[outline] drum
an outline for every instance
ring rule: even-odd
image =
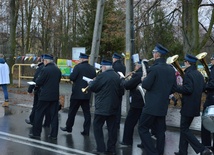
[[[212,106],[207,107],[204,112],[202,116],[202,123],[205,129],[206,129],[212,133],[214,133],[214,105],[210,105]]]

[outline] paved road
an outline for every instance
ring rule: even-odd
[[[65,133],[59,130],[58,141],[49,140],[48,136],[50,128],[43,128],[41,140],[29,139],[28,135],[31,129],[31,126],[25,123],[23,120],[29,116],[30,109],[28,108],[21,107],[18,105],[12,105],[8,108],[1,108],[1,113],[4,112],[0,119],[0,154],[5,155],[62,155],[66,154],[85,155],[90,155],[92,151],[96,148],[95,142],[93,134],[93,129],[92,128],[89,137],[85,137],[80,134],[82,130],[83,117],[80,111],[76,117],[76,122],[73,129],[72,134]],[[166,140],[165,155],[173,155],[173,152],[178,150],[179,131],[171,128],[166,131]],[[139,147],[138,149],[136,145],[140,143],[140,139],[136,127],[134,135],[134,143],[132,147],[124,147],[117,143],[117,151],[118,155],[146,155]],[[59,114],[60,126],[64,126],[67,116],[67,112],[61,111]],[[118,137],[118,141],[122,140],[123,128],[123,123],[122,121]],[[189,148],[189,155],[196,155],[191,148]],[[104,127],[104,132],[105,138],[107,135],[107,131]]]
[[[72,134],[68,134],[59,130],[59,133],[57,141],[53,141],[48,138],[50,128],[43,128],[41,140],[30,139],[28,135],[31,129],[31,126],[25,123],[23,120],[29,116],[32,105],[33,96],[22,92],[27,88],[21,87],[9,92],[11,101],[9,108],[3,108],[0,106],[0,155],[65,155],[69,154],[82,155],[90,155],[92,151],[96,148],[96,146],[93,134],[93,130],[92,128],[89,137],[85,137],[80,134],[82,130],[83,118],[81,110],[77,114]],[[165,151],[164,155],[173,155],[174,151],[178,151],[179,133],[179,126],[180,116],[178,108],[173,107],[169,109],[167,117],[167,124],[168,128],[166,132],[166,138]],[[134,143],[132,147],[124,147],[117,143],[117,155],[145,155],[142,149],[138,148],[136,145],[140,143],[140,139],[138,133],[137,126],[134,133]],[[65,122],[67,118],[67,109],[59,112],[59,126],[65,126]],[[200,129],[200,116],[194,120],[191,128],[198,134]],[[118,142],[122,139],[124,124],[125,123],[121,122],[121,127],[118,133]],[[189,146],[189,155],[195,155],[196,153]],[[0,104],[3,103],[3,94],[0,89]],[[107,131],[104,127],[104,134],[107,138]],[[201,138],[197,136],[199,139]]]

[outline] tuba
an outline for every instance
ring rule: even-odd
[[[201,63],[203,66],[208,77],[209,77],[210,73],[207,63],[206,64],[205,58],[207,54],[206,52],[203,52],[201,53],[197,55],[196,54],[196,58],[198,58],[198,59]]]
[[[184,76],[184,72],[181,68],[179,64],[177,59],[178,59],[179,56],[177,55],[175,55],[171,57],[168,57],[166,62],[167,64],[171,64],[177,69],[183,79]]]

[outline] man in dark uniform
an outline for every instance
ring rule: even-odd
[[[126,90],[130,90],[130,108],[127,116],[125,121],[123,137],[122,142],[120,143],[121,145],[132,146],[133,142],[133,138],[134,128],[138,121],[142,112],[142,109],[144,105],[144,102],[141,94],[138,89],[137,91],[137,87],[141,82],[142,72],[142,68],[141,61],[139,61],[135,63],[135,73],[132,75],[130,80],[126,80],[123,78],[121,83],[124,87]]]
[[[27,124],[31,124],[32,126],[33,122],[34,119],[36,106],[38,102],[39,93],[40,91],[39,87],[35,87],[35,85],[30,85],[28,88],[28,93],[32,93],[34,90],[34,94],[33,107],[29,117],[29,119],[25,119],[25,121]],[[41,71],[44,66],[44,62],[43,55],[41,55],[40,60],[41,58],[41,62],[36,65],[36,71],[32,80],[33,81],[35,82]],[[49,110],[45,113],[45,121],[43,126],[45,127],[49,127],[50,126],[50,122],[51,120]]]
[[[140,117],[138,129],[141,140],[145,150],[148,155],[164,155],[165,137],[166,125],[165,118],[167,114],[167,111],[169,103],[169,96],[172,92],[173,88],[176,87],[176,81],[175,72],[172,66],[166,64],[166,60],[163,56],[169,52],[166,48],[159,44],[158,43],[153,51],[154,64],[148,69],[148,73],[147,77],[142,77],[142,87],[146,90],[145,97],[145,104],[143,108],[142,113]],[[156,144],[156,148],[153,142],[150,132],[148,131],[152,128],[156,129],[155,130],[155,135],[157,139]]]
[[[126,67],[124,65],[122,61],[122,56],[120,54],[116,53],[114,53],[112,57],[113,62],[112,67],[114,69],[116,73],[118,72],[122,72],[123,74],[124,76],[126,72]],[[122,90],[120,96],[120,104],[117,116],[117,123],[118,129],[120,129],[121,113],[122,97],[124,94],[124,90]]]
[[[95,112],[93,124],[94,134],[96,142],[97,148],[96,153],[101,154],[107,152],[105,153],[112,154],[116,154],[116,150],[115,146],[117,141],[117,134],[116,117],[118,110],[120,102],[120,94],[121,88],[123,89],[120,85],[120,80],[119,76],[112,68],[112,62],[105,60],[104,59],[101,63],[102,67],[102,73],[101,73],[97,76],[95,80],[89,83],[89,89],[93,92],[95,93]],[[104,139],[103,130],[103,126],[106,121],[108,132],[107,149],[106,147]]]
[[[211,65],[212,65],[210,69],[210,75],[208,81],[206,85],[206,100],[203,106],[203,112],[204,112],[206,108],[212,105],[214,105],[214,54],[211,58]],[[211,143],[212,139],[214,138],[214,134],[211,134],[210,131],[206,130],[203,125],[202,123],[201,130],[201,134],[202,144],[206,146],[212,146],[212,150],[214,151],[214,142]]]
[[[48,108],[50,110],[51,122],[51,131],[49,137],[50,138],[54,140],[58,139],[57,138],[58,132],[58,118],[59,98],[59,85],[61,78],[61,72],[58,67],[57,67],[53,61],[53,56],[47,54],[43,56],[44,60],[44,64],[45,66],[41,71],[41,72],[35,82],[36,83],[36,87],[40,87],[39,100],[36,107],[34,120],[33,122],[32,133],[29,134],[29,137],[39,139],[41,134],[42,128],[42,123],[44,116],[44,115]]]
[[[198,141],[198,140],[194,135],[189,128],[195,116],[200,116],[200,110],[202,93],[204,89],[204,80],[203,76],[197,69],[196,63],[198,59],[194,56],[187,54],[185,57],[184,64],[186,68],[184,72],[185,72],[183,80],[183,85],[181,86],[177,86],[176,91],[177,92],[182,94],[182,105],[181,109],[180,132],[179,151],[174,153],[176,154],[174,155],[187,155],[188,153],[188,145],[189,143],[197,154],[200,153],[203,155],[211,155],[212,153],[211,151]]]
[[[81,133],[82,135],[87,136],[89,135],[90,127],[91,123],[91,119],[90,106],[89,102],[91,97],[91,93],[89,90],[88,93],[83,93],[81,89],[87,87],[88,85],[88,83],[87,82],[83,80],[83,76],[92,79],[95,77],[96,77],[96,72],[95,68],[88,63],[88,58],[90,57],[86,54],[82,53],[80,53],[79,60],[80,58],[80,63],[75,66],[72,73],[70,75],[70,80],[73,81],[72,92],[70,99],[70,106],[68,116],[68,118],[66,122],[66,127],[61,127],[59,128],[63,131],[72,132],[72,127],[73,127],[76,114],[80,106],[82,106],[81,107],[83,111],[85,121],[84,122],[83,126],[83,130]]]

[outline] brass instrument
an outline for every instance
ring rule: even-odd
[[[82,92],[86,94],[88,93],[89,86],[86,87],[81,89]],[[97,70],[96,69],[96,74],[98,74],[103,70],[101,69]]]
[[[101,69],[97,70],[96,69],[96,74],[98,74],[103,70]]]
[[[88,93],[88,90],[89,86],[86,87],[81,89],[82,92],[86,94]]]
[[[34,69],[37,69],[38,68],[38,64],[31,64],[30,67]]]
[[[135,73],[137,71],[133,71],[131,72],[124,77],[126,79],[128,79],[131,75]]]
[[[178,55],[174,55],[174,56],[168,58],[166,62],[167,64],[171,64],[177,69],[183,79],[184,75],[184,72],[181,68],[177,60],[179,56]]]
[[[205,58],[207,54],[207,52],[203,52],[197,55],[196,56],[203,66],[206,72],[208,77],[209,77],[210,73],[208,66],[205,60]]]
[[[140,85],[139,83],[136,89],[139,90],[140,94],[141,93],[144,103],[145,104],[146,104],[145,100],[145,96],[146,90],[142,88],[141,82]],[[145,78],[147,75],[147,73],[145,65],[143,61],[141,62],[142,68],[142,78]]]
[[[156,59],[152,58],[147,61],[149,62],[150,61],[154,61]]]

